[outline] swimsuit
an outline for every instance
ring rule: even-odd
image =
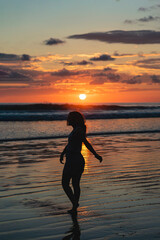
[[[84,139],[85,135],[85,134],[82,128],[80,127],[76,127],[78,128],[73,129],[68,138],[68,144],[66,150],[66,160],[64,168],[63,172],[64,171],[65,173],[69,173],[73,175],[82,174],[84,170],[85,162],[83,157],[81,153],[83,137]]]

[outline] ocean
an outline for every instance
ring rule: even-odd
[[[0,240],[32,240],[53,239],[58,240],[63,239],[100,240],[116,240],[125,239],[146,240],[159,239],[160,213],[160,154],[159,150],[160,142],[160,104],[139,104],[115,104],[87,105],[77,106],[65,104],[0,104],[0,111],[0,226]],[[81,182],[81,198],[77,216],[70,216],[66,211],[72,207],[63,191],[61,184],[61,177],[63,166],[59,161],[59,157],[67,142],[67,137],[72,128],[66,124],[67,114],[74,109],[82,112],[86,118],[87,130],[87,137],[97,152],[103,157],[103,162],[100,164],[83,144],[82,153],[85,159],[85,170]]]
[[[76,110],[81,111],[84,115],[87,121],[87,129],[88,135],[101,135],[110,134],[137,133],[160,132],[160,104],[156,103],[157,104],[137,104],[105,105],[79,105],[57,104],[20,104],[22,105],[14,104],[11,105],[7,104],[0,105],[0,131],[1,133],[0,140],[9,140],[28,139],[51,138],[66,137],[71,130],[72,129],[66,126],[66,122],[67,116],[70,111]]]

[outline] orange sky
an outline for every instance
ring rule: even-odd
[[[130,0],[118,1],[106,1],[102,0],[98,1],[92,0],[92,4],[83,0],[79,2],[75,2],[71,0],[66,4],[66,1],[56,2],[39,0],[39,4],[38,9],[35,2],[22,0],[21,4],[16,0],[13,3],[4,2],[1,7],[0,24],[3,30],[3,37],[0,41],[2,48],[0,55],[0,103],[46,102],[59,103],[103,103],[126,102],[160,102],[160,57],[159,46],[160,40],[159,23],[159,19],[158,15],[160,6],[158,4],[144,0],[143,2],[136,0],[134,2]],[[87,95],[86,100],[81,101],[78,96],[82,93]]]

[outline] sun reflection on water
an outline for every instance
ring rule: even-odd
[[[88,162],[89,158],[89,154],[90,155],[89,151],[83,143],[82,146],[82,151],[81,152],[84,157],[85,161],[85,171],[84,169],[85,173],[88,173],[89,167],[89,160]]]

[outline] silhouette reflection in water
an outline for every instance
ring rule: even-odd
[[[70,213],[72,220],[73,224],[69,231],[68,230],[67,235],[61,240],[71,240],[69,239],[74,240],[80,240],[81,231],[80,228],[77,218],[77,212],[74,212]]]

